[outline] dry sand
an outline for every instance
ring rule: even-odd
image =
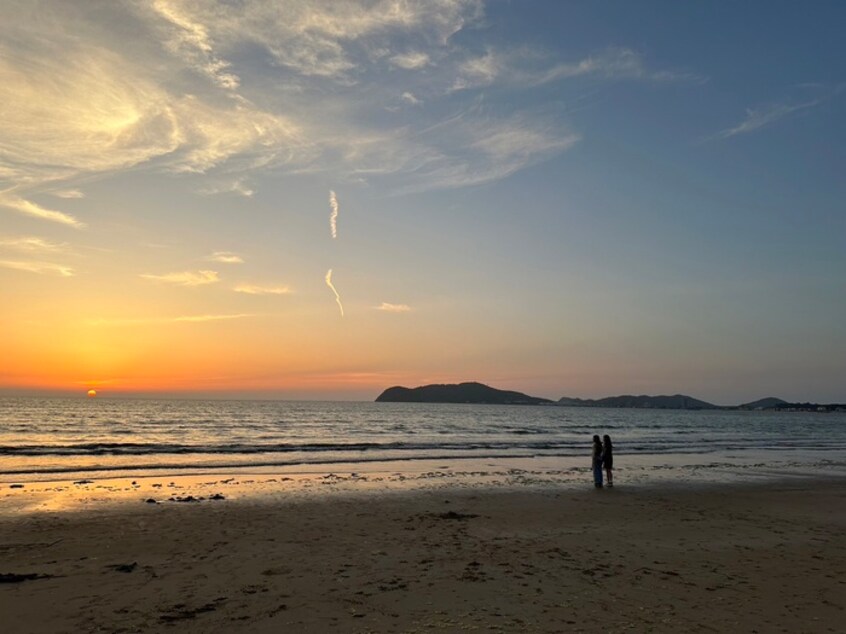
[[[273,503],[235,500],[107,506],[98,511],[21,514],[0,518],[0,573],[44,577],[0,584],[0,630],[4,632],[465,632],[842,632],[846,618],[846,482],[797,480],[765,485],[669,488],[475,490],[453,489],[396,493],[368,491]]]

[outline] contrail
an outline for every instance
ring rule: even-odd
[[[333,285],[331,280],[332,274],[332,269],[329,269],[325,277],[325,282],[333,292],[335,295],[337,303],[339,307],[341,316],[344,317],[344,311],[339,294]]]
[[[337,219],[339,212],[339,206],[335,192],[330,189],[329,199],[329,203],[331,210],[330,216],[329,218],[331,233],[333,239],[337,237]]]

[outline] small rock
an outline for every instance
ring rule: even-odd
[[[201,498],[195,498],[192,494],[184,497],[178,496],[170,497],[167,501],[185,503],[199,502]]]
[[[0,583],[19,583],[24,581],[42,579],[51,578],[53,575],[35,573],[26,573],[22,574],[14,573],[0,573]]]
[[[156,500],[152,498],[148,498],[145,502],[148,504],[157,504],[157,502]]]
[[[24,485],[22,484],[14,484],[10,485],[11,490],[12,489],[20,489],[24,488]]]
[[[476,514],[461,513],[453,511],[447,511],[449,512],[438,514],[439,519],[454,520],[464,520],[474,518],[479,516]]]
[[[129,573],[133,572],[137,566],[137,562],[133,562],[128,564],[118,564],[106,566],[118,572]]]

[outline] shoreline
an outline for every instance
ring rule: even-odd
[[[63,512],[147,503],[180,502],[189,497],[192,502],[216,496],[230,500],[282,502],[287,498],[304,499],[319,498],[328,494],[378,493],[397,491],[542,489],[572,491],[592,486],[590,470],[582,457],[565,461],[557,457],[544,456],[531,458],[477,458],[473,459],[313,463],[283,466],[245,465],[237,468],[209,466],[186,469],[139,470],[128,472],[88,471],[54,474],[36,474],[35,478],[22,478],[17,474],[0,473],[0,518],[17,514]],[[846,480],[846,463],[834,460],[777,462],[756,462],[754,457],[743,462],[705,461],[691,464],[689,456],[675,456],[676,461],[656,464],[651,456],[623,456],[627,460],[615,470],[615,486],[633,489],[656,488],[660,489],[726,487],[762,482],[774,484],[784,481],[815,480],[824,469],[830,479]]]
[[[236,498],[195,504],[98,505],[78,513],[29,513],[0,517],[0,573],[42,576],[0,585],[0,608],[9,632],[166,631],[175,625],[186,632],[416,632],[495,631],[504,632],[743,631],[836,632],[842,623],[846,585],[846,480],[795,478],[790,480],[706,486],[616,486],[612,489],[548,487],[340,490],[331,495]]]

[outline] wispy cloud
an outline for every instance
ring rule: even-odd
[[[128,48],[102,14],[72,3],[58,4],[50,20],[39,20],[37,7],[0,8],[0,99],[3,105],[4,158],[0,158],[0,174],[14,175],[19,196],[70,179],[151,165],[175,171],[208,175],[209,184],[199,187],[201,192],[252,194],[243,174],[260,170],[329,171],[354,180],[368,179],[365,174],[395,174],[425,190],[418,167],[440,162],[447,171],[457,162],[478,174],[474,180],[496,179],[503,170],[495,165],[488,176],[455,156],[464,148],[444,137],[434,146],[419,143],[415,129],[431,124],[426,118],[411,126],[392,127],[386,122],[364,125],[356,112],[389,99],[380,66],[386,62],[406,71],[433,64],[434,55],[444,58],[444,73],[454,64],[450,37],[482,16],[482,0],[433,0],[427,3],[397,3],[393,0],[366,2],[288,2],[284,13],[272,4],[247,0],[237,5],[158,1],[150,5],[116,5],[108,16],[146,35]],[[259,84],[241,85],[239,66],[245,46],[263,49],[285,80],[272,92]],[[59,211],[40,216],[79,225],[74,217]],[[336,82],[346,90],[326,100],[326,81]],[[411,84],[403,101],[422,101]],[[376,44],[386,50],[383,56],[372,54]],[[421,46],[408,50],[409,37]]]
[[[422,132],[418,135],[416,152],[400,154],[394,158],[395,164],[409,172],[404,191],[417,191],[436,188],[456,188],[482,184],[503,178],[519,170],[567,150],[579,141],[580,135],[567,130],[553,120],[546,120],[539,115],[533,116],[516,115],[506,119],[492,118],[475,108],[462,113],[457,117]],[[450,144],[456,148],[450,156],[438,149],[444,144]]]
[[[408,70],[414,70],[423,68],[430,64],[430,58],[427,53],[417,51],[419,52],[409,52],[395,55],[390,58],[391,63],[401,68]]]
[[[329,195],[330,214],[329,218],[331,235],[333,239],[337,238],[337,220],[339,213],[339,206],[336,194],[333,190],[330,190]]]
[[[240,284],[232,289],[236,292],[253,295],[280,295],[290,293],[289,287],[285,286],[265,286],[249,284]]]
[[[56,243],[39,237],[31,236],[24,237],[10,238],[0,238],[0,247],[26,252],[49,252],[53,253],[60,252],[64,252],[68,250],[68,243]]]
[[[397,313],[403,313],[412,311],[411,307],[405,304],[394,304],[386,302],[383,302],[378,306],[374,309],[386,312]]]
[[[483,0],[431,0],[425,3],[378,0],[368,2],[292,0],[286,3],[284,12],[274,3],[246,1],[237,5],[175,2],[159,2],[175,17],[173,21],[181,26],[183,42],[178,42],[187,58],[196,66],[225,62],[226,51],[233,50],[246,41],[267,51],[275,64],[303,76],[349,81],[349,76],[361,71],[367,52],[360,50],[360,45],[378,37],[417,32],[426,33],[442,46],[450,36],[481,15]],[[414,67],[422,63],[425,51],[399,52],[390,57],[394,63]]]
[[[756,108],[747,109],[745,119],[737,125],[718,132],[714,138],[728,138],[736,135],[749,133],[770,125],[796,112],[816,106],[822,101],[818,99],[796,104],[790,104],[776,103]]]
[[[17,8],[0,4],[0,109],[2,113],[3,155],[0,159],[0,179],[14,185],[17,199],[5,195],[3,204],[24,213],[75,226],[82,224],[67,213],[38,207],[26,199],[25,192],[56,188],[56,183],[84,176],[122,170],[153,161],[174,171],[206,172],[236,157],[242,160],[241,170],[259,162],[269,165],[293,160],[292,151],[309,143],[301,140],[299,126],[284,115],[263,110],[237,94],[224,101],[198,86],[180,88],[171,78],[196,65],[196,57],[189,59],[186,50],[200,50],[211,38],[207,28],[178,13],[185,4],[170,7],[160,2],[152,12],[141,6],[114,5],[110,16],[149,36],[128,47],[112,34],[108,20],[99,21],[100,14],[74,2],[54,6],[49,19],[39,19],[41,8],[35,3]],[[184,46],[161,47],[171,37],[186,40]],[[225,74],[219,69],[210,73],[224,84]],[[304,158],[309,152],[295,150],[298,158]]]
[[[686,78],[683,73],[651,68],[635,50],[611,48],[585,58],[565,62],[527,47],[504,52],[490,45],[473,54],[454,34],[483,19],[483,0],[433,0],[423,3],[388,0],[287,0],[282,11],[276,3],[246,0],[234,4],[157,0],[147,3],[111,3],[109,11],[95,11],[83,3],[56,3],[47,19],[37,3],[0,4],[0,103],[3,143],[0,159],[0,186],[9,207],[32,216],[77,227],[83,223],[64,211],[44,208],[30,201],[40,194],[76,196],[80,180],[143,167],[197,175],[196,190],[204,194],[233,193],[249,197],[261,175],[322,172],[340,179],[377,184],[395,192],[471,185],[496,180],[569,149],[579,136],[553,117],[524,108],[515,110],[513,98],[487,99],[480,113],[474,88],[525,89],[570,77],[637,78],[656,82]],[[480,134],[512,131],[516,123],[533,142],[511,152],[492,152]],[[387,103],[416,105],[415,117],[363,117]],[[269,60],[278,82],[245,81],[256,76],[255,59]],[[119,35],[131,30],[142,36],[129,43]]]
[[[227,70],[232,64],[216,55],[209,32],[206,26],[192,18],[184,3],[167,0],[155,0],[152,5],[153,9],[173,26],[168,43],[171,49],[185,58],[198,71],[207,76],[223,89],[236,89],[240,83],[240,78]]]
[[[665,69],[659,70],[649,67],[641,54],[631,49],[623,48],[610,48],[601,52],[574,62],[564,62],[556,64],[532,78],[533,83],[545,83],[556,80],[588,75],[594,75],[612,79],[637,79],[658,82],[681,81],[692,81],[698,83],[705,81],[704,77],[690,73]]]
[[[86,321],[88,325],[97,326],[128,326],[154,324],[177,323],[198,323],[224,321],[248,318],[257,316],[255,314],[243,313],[238,314],[213,314],[191,315],[172,317],[119,318],[99,318]]]
[[[81,228],[86,225],[73,216],[60,211],[48,209],[32,202],[16,196],[0,195],[0,206],[5,207],[12,210],[35,218],[63,224],[76,228]]]
[[[487,86],[492,84],[503,71],[504,57],[489,50],[485,55],[471,58],[461,63],[458,69],[459,74],[453,85],[453,90],[459,90],[467,88]]]
[[[520,86],[537,86],[552,82],[581,77],[591,76],[611,80],[639,80],[657,82],[683,81],[704,82],[706,78],[690,73],[665,69],[652,69],[637,51],[625,48],[609,48],[597,53],[572,61],[551,61],[545,56],[529,50],[504,51],[488,50],[484,55],[468,58],[458,66],[458,75],[452,84],[452,91],[486,87],[498,82]]]
[[[335,296],[336,302],[338,306],[340,311],[341,317],[344,317],[344,311],[340,296],[334,286],[332,282],[332,269],[329,269],[325,277],[325,281],[328,287],[331,289]]]
[[[80,199],[85,197],[85,193],[78,189],[65,189],[51,192],[52,195],[60,198],[67,199]]]
[[[200,286],[215,283],[219,281],[219,276],[217,272],[209,270],[201,270],[197,271],[176,272],[158,275],[154,274],[141,274],[140,277],[154,281],[170,283],[183,286]]]
[[[412,105],[418,105],[422,103],[421,100],[416,97],[412,92],[407,91],[403,92],[400,98],[405,102]]]
[[[246,198],[250,198],[254,196],[255,192],[248,184],[246,178],[235,178],[210,184],[203,187],[198,192],[205,195],[212,195],[232,193],[242,196]]]
[[[18,261],[0,260],[0,267],[23,271],[38,274],[57,275],[63,277],[70,277],[75,275],[74,269],[66,266],[53,263],[26,261]]]
[[[239,255],[235,253],[227,251],[217,251],[206,257],[206,260],[222,263],[231,264],[243,264],[244,262],[243,258]]]

